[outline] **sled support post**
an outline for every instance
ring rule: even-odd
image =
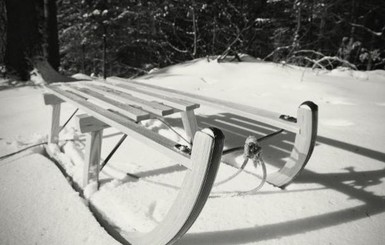
[[[98,188],[99,182],[99,167],[101,151],[102,141],[102,137],[103,129],[86,133],[86,138],[85,153],[83,173],[83,187],[85,187],[92,182],[96,182]]]
[[[181,114],[182,122],[187,136],[189,141],[192,142],[194,138],[195,133],[199,130],[197,120],[195,115],[194,110],[188,110],[186,111],[182,111]]]
[[[59,134],[60,128],[60,119],[61,103],[65,101],[62,100],[54,95],[49,93],[45,93],[43,96],[45,104],[46,105],[50,105],[52,109],[51,114],[51,125],[49,134],[48,143],[58,143]]]
[[[96,182],[98,188],[99,184],[99,166],[101,159],[101,151],[102,141],[103,129],[110,126],[92,116],[85,114],[80,115],[76,116],[76,126],[79,131],[86,134],[85,151],[83,171],[83,187],[86,187],[89,183]]]

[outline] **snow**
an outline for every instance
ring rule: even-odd
[[[0,223],[1,227],[0,232],[0,244],[16,244],[20,245],[37,244],[111,244],[119,244],[112,239],[101,226],[97,223],[82,199],[73,190],[56,166],[50,160],[39,154],[32,154],[14,161],[0,162],[0,184],[1,188],[0,207]],[[71,233],[67,232],[70,227]]]
[[[251,189],[260,183],[260,178],[247,173],[242,173],[232,180],[214,188],[202,213],[189,231],[177,244],[382,244],[385,239],[385,184],[385,130],[383,126],[385,115],[385,71],[360,72],[340,68],[329,72],[264,62],[244,55],[245,62],[219,63],[213,60],[200,59],[157,70],[136,80],[143,82],[240,103],[295,116],[297,108],[303,101],[312,100],[319,106],[319,128],[317,142],[312,158],[301,175],[283,191],[267,184],[255,195],[235,195],[241,191]],[[13,156],[0,162],[0,244],[117,244],[96,221],[84,200],[70,186],[52,161],[37,153],[42,153],[42,147]],[[186,170],[173,160],[132,139],[127,139],[102,171],[100,189],[96,192],[94,183],[86,187],[85,195],[95,208],[122,230],[145,232],[160,223],[175,197]],[[49,127],[49,107],[44,105],[40,88],[24,87],[0,91],[0,102],[3,106],[0,110],[0,155],[4,155],[31,144],[44,141]],[[197,110],[199,126],[203,128],[210,125],[220,127],[226,135],[226,148],[242,145],[245,138],[250,135],[262,136],[276,129],[220,110],[203,106]],[[81,186],[82,158],[84,147],[84,138],[71,124],[61,134],[59,147],[50,144],[51,151],[58,155],[63,166],[74,182]],[[285,133],[265,142],[262,146],[268,172],[272,171],[289,156],[293,134]],[[184,141],[157,119],[142,122],[144,126],[178,142]],[[102,158],[106,156],[123,135],[110,127],[104,131]],[[235,169],[222,164],[216,181],[223,180],[235,173]],[[176,115],[167,117],[167,121],[184,137],[180,120]],[[65,103],[62,109],[62,124],[76,108]],[[242,163],[242,152],[226,156],[226,160]],[[261,175],[261,168],[256,169],[250,164],[246,170]],[[139,175],[139,180],[125,173]]]

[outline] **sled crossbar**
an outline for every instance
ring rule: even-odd
[[[120,231],[114,231],[112,235],[123,244],[143,245],[148,244],[159,245],[172,244],[180,238],[192,225],[201,211],[208,197],[214,182],[220,164],[224,143],[224,136],[220,130],[214,128],[198,129],[194,113],[199,104],[191,101],[153,93],[143,96],[132,95],[130,91],[96,81],[80,81],[68,83],[59,83],[47,85],[44,97],[45,104],[52,106],[52,115],[49,143],[58,144],[58,135],[60,127],[60,110],[62,102],[67,102],[81,110],[84,114],[78,115],[76,119],[77,126],[81,132],[86,134],[83,180],[83,188],[92,182],[99,186],[99,172],[101,161],[101,147],[103,136],[103,129],[107,127],[113,127],[130,137],[134,138],[163,153],[178,163],[184,165],[187,169],[177,197],[162,222],[152,230],[146,233],[132,233]],[[180,113],[187,137],[191,144],[186,145],[187,151],[182,150],[179,144],[145,127],[140,122],[144,120],[166,116],[175,113]]]
[[[158,86],[152,84],[125,79],[117,77],[109,77],[106,82],[111,86],[117,87],[124,90],[134,90],[138,93],[154,95],[159,94],[189,101],[213,107],[260,122],[294,133],[296,135],[293,147],[290,156],[282,168],[275,172],[268,175],[266,180],[271,184],[283,188],[289,184],[299,175],[306,165],[312,154],[316,140],[318,123],[318,106],[314,103],[310,101],[306,101],[299,106],[296,117],[292,117],[250,106],[219,99],[204,96]],[[193,114],[191,117],[195,117]]]

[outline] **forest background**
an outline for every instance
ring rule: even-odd
[[[80,73],[102,75],[134,76],[146,73],[152,69],[203,57],[210,59],[214,56],[220,61],[229,54],[236,61],[241,61],[239,54],[248,54],[263,60],[323,69],[332,69],[342,66],[352,69],[364,70],[385,69],[385,2],[381,0],[222,0],[203,1],[197,0],[188,1],[166,0],[145,1],[137,0],[0,0],[0,69],[4,77],[15,77],[20,80],[27,81],[37,59],[47,60],[53,68],[67,74]]]

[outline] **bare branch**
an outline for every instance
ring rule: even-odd
[[[173,49],[178,52],[183,53],[191,53],[187,50],[182,50],[178,48],[172,44],[168,41],[166,43]]]
[[[288,49],[292,47],[293,46],[289,45],[287,46],[277,47],[277,48],[263,59],[264,61],[271,57],[272,56],[277,52],[284,49]]]
[[[383,29],[384,30],[380,32],[377,32],[365,26],[360,24],[350,23],[351,26],[360,28],[365,30],[375,36],[380,37],[383,35],[383,31],[385,30],[385,26]]]
[[[297,50],[299,51],[295,51],[294,54],[307,53],[312,53],[317,55],[320,56],[324,57],[325,55],[320,52],[313,50]]]
[[[357,70],[357,67],[349,62],[338,57],[334,56],[326,56],[316,61],[315,62],[312,68],[313,69],[318,66],[322,67],[324,67],[320,64],[325,61],[331,62],[329,61],[337,61],[346,65],[355,70]]]

